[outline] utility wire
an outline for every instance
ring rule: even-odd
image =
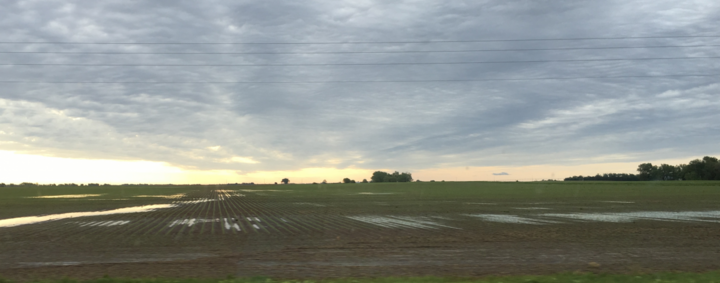
[[[671,35],[669,36],[646,36],[608,37],[563,38],[541,38],[519,39],[490,39],[468,40],[436,40],[414,41],[358,41],[336,42],[61,42],[63,41],[47,42],[15,41],[2,41],[0,44],[59,44],[82,45],[244,45],[242,44],[253,45],[331,45],[354,44],[418,44],[441,43],[469,43],[492,42],[514,42],[537,41],[563,41],[586,40],[614,40],[637,39],[657,39],[680,38],[720,38],[720,35]]]
[[[70,66],[93,67],[270,67],[293,66],[372,66],[381,65],[385,66],[390,65],[453,65],[476,64],[495,64],[518,63],[543,63],[558,62],[562,63],[567,62],[596,62],[619,61],[635,61],[658,60],[679,60],[702,59],[715,59],[720,58],[720,56],[701,56],[699,57],[667,57],[645,58],[617,58],[595,59],[575,59],[553,60],[531,60],[509,61],[476,61],[454,62],[399,62],[377,63],[309,63],[287,64],[85,64],[63,63],[12,63],[0,64],[0,66]]]
[[[307,52],[79,52],[45,51],[0,51],[0,54],[66,54],[89,55],[153,55],[151,54],[166,55],[250,55],[273,54],[281,55],[294,54],[392,54],[415,53],[459,53],[482,52],[506,52],[529,51],[545,51],[568,50],[598,50],[621,49],[644,49],[667,48],[687,48],[710,47],[719,47],[720,45],[678,45],[656,46],[631,46],[609,47],[577,47],[555,48],[531,48],[509,49],[479,49],[457,50],[418,50],[396,51],[329,51]]]
[[[107,81],[103,82],[93,81],[0,81],[0,84],[314,84],[337,83],[423,83],[446,82],[478,82],[501,81],[530,81],[553,80],[568,80],[591,79],[612,79],[635,78],[654,78],[709,77],[720,77],[720,74],[685,74],[681,75],[641,75],[619,76],[599,76],[577,77],[550,77],[528,78],[500,78],[456,80],[449,79],[423,80],[352,80],[330,81]]]

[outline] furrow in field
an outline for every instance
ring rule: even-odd
[[[102,227],[92,226],[98,228],[90,229],[87,231],[90,236],[87,242],[107,242],[111,238],[121,231],[127,229],[127,227],[131,227],[132,223],[133,223],[130,217],[125,216],[121,215],[114,215],[110,218],[115,218],[114,223],[108,224]],[[68,236],[65,238],[75,238],[75,236]],[[84,235],[86,231],[78,231]],[[122,225],[111,225],[116,223]],[[120,223],[117,221],[124,221]]]
[[[301,216],[317,230],[323,232],[330,230],[338,230],[334,227],[344,228],[340,230],[351,231],[355,229],[359,229],[361,227],[372,227],[372,225],[360,222],[353,221],[349,221],[343,218],[331,215],[315,213],[309,214],[297,214]],[[320,201],[326,203],[328,201]]]
[[[196,204],[189,204],[187,210],[177,215],[187,224],[187,221],[191,221],[187,217],[189,213],[192,216],[196,215],[198,210],[201,209],[204,203],[200,203]],[[160,230],[155,234],[160,234],[165,231],[164,235],[169,236],[172,231],[177,230],[176,234],[180,234],[184,230],[187,225],[179,225],[179,227],[174,227],[174,225],[169,225],[166,221]],[[178,221],[177,217],[174,219],[169,219],[168,222]],[[191,220],[195,218],[190,217]]]
[[[183,225],[178,233],[177,232],[176,239],[182,236],[187,227],[187,234],[192,235],[195,230],[200,229],[200,233],[202,233],[202,226],[206,224],[203,222],[197,226],[196,223],[200,223],[199,219],[206,220],[206,218],[200,218],[203,216],[203,212],[208,210],[210,206],[210,202],[204,202],[194,211],[192,217],[188,221],[187,225]],[[207,211],[205,214],[205,216],[207,215]],[[207,199],[212,199],[211,197]],[[200,226],[200,228],[196,227]],[[176,221],[178,220],[173,220]]]
[[[62,239],[76,239],[80,234],[84,239],[92,241],[100,240],[109,236],[112,231],[123,228],[130,223],[128,215],[110,215],[101,220],[94,217],[80,221],[71,221],[66,223],[68,229],[64,229],[62,234],[54,233],[52,234]],[[102,223],[115,222],[118,221],[129,221],[123,225],[115,225],[104,227],[106,225],[101,225]]]
[[[316,220],[312,219],[308,220],[307,218],[303,220],[305,221],[297,221],[299,220],[291,221],[284,221],[284,223],[294,223],[296,227],[297,226],[301,228],[306,230],[308,232],[319,231],[323,231],[323,230]],[[286,216],[284,218],[280,217],[282,219],[287,219],[290,217]],[[289,213],[285,215],[298,215],[296,214],[291,214]]]
[[[280,221],[273,219],[277,213],[269,209],[261,207],[252,201],[252,197],[244,197],[242,198],[234,198],[233,201],[237,206],[246,208],[246,216],[245,220],[247,220],[247,217],[261,217],[271,224],[276,224],[273,226],[269,226],[277,232],[281,232],[275,226],[279,226],[289,233],[293,233],[283,225],[282,225]],[[251,223],[254,221],[248,221],[249,225],[253,225],[253,228],[258,229],[254,226],[256,226],[261,229],[260,227],[265,227],[265,225],[259,226],[262,224]],[[268,228],[263,230],[269,232]],[[297,228],[292,227],[293,229]]]
[[[233,216],[237,218],[237,223],[245,223],[243,227],[246,227],[247,230],[254,230],[257,232],[257,228],[252,221],[246,221],[250,215],[257,215],[258,213],[257,211],[253,211],[253,207],[245,205],[245,203],[241,201],[244,198],[240,197],[232,197],[228,199],[228,204],[237,209],[232,211],[234,212]]]
[[[211,212],[214,206],[214,203],[207,203],[204,219],[210,219],[209,217],[211,216]],[[202,234],[206,232],[211,229],[209,225],[204,222],[201,225],[199,234]],[[210,190],[207,197],[210,199],[214,199],[215,197],[213,194],[214,190]]]
[[[159,234],[165,226],[168,219],[172,219],[177,215],[181,215],[185,213],[189,210],[192,209],[192,205],[185,205],[179,204],[176,208],[172,210],[166,211],[158,216],[151,224],[145,226],[139,236],[155,235]]]
[[[116,236],[124,241],[130,241],[137,237],[142,235],[146,235],[155,227],[157,227],[158,223],[162,222],[162,219],[168,215],[170,215],[186,209],[186,206],[181,205],[162,211],[158,211],[154,212],[144,215],[137,217],[143,220],[138,222],[139,225],[134,225],[126,231]]]
[[[69,230],[69,227],[64,224],[68,222],[65,220],[54,221],[42,222],[34,224],[25,225],[17,227],[12,227],[9,229],[13,229],[13,236],[24,239],[30,239],[42,236],[43,240],[47,239],[51,234],[53,238],[61,238],[57,236],[62,234]]]
[[[217,213],[216,215],[216,211],[218,208],[218,202],[216,201],[217,202],[213,202],[212,211],[211,209],[212,214],[211,215],[212,219],[219,219]],[[213,235],[216,233],[216,225],[213,223],[211,223],[210,226],[210,234]],[[217,193],[215,190],[211,190],[213,194],[213,196],[216,200],[218,197]]]
[[[232,220],[234,216],[230,216],[235,214],[231,209],[230,205],[228,202],[228,195],[223,191],[219,191],[218,194],[220,197],[220,202],[222,209],[221,211],[225,213],[225,215],[221,217],[223,221],[224,228],[223,233],[229,232],[235,234],[238,232],[248,232],[246,231],[242,231],[238,224],[234,222],[238,222]]]
[[[369,228],[374,230],[375,226],[371,224],[365,222],[357,221],[344,217],[334,216],[327,216],[325,217],[331,218],[336,222],[340,222],[342,227],[345,228],[345,231],[352,231],[361,229],[365,229]]]
[[[265,230],[266,233],[271,231],[268,229],[263,229],[260,227],[269,227],[276,232],[283,234],[283,232],[277,228],[280,227],[289,234],[293,234],[289,229],[276,220],[275,220],[272,212],[264,209],[260,209],[248,202],[246,202],[247,198],[234,197],[236,198],[229,199],[233,205],[242,209],[245,213],[245,221],[250,216],[254,216],[258,221],[252,221],[248,220],[248,225],[250,225],[255,229],[260,229]],[[264,225],[257,223],[251,223],[254,222],[260,222],[258,217],[262,217],[268,225]],[[248,213],[247,209],[253,209],[255,213]]]
[[[314,217],[318,218],[321,223],[323,223],[323,227],[331,227],[325,231],[330,230],[345,231],[352,230],[358,227],[351,224],[353,223],[348,221],[346,222],[342,221],[342,219],[338,217],[330,215],[314,215]],[[343,229],[336,229],[341,228]]]
[[[282,207],[278,208],[272,207],[266,202],[252,202],[248,197],[248,204],[270,212],[277,217],[282,220],[282,217],[290,215],[297,214],[297,212],[293,212],[291,213],[287,207]],[[311,223],[310,225],[300,225],[302,224],[293,225],[294,228],[296,226],[307,231],[307,232],[311,232],[312,230],[316,230],[321,231],[319,228]],[[285,223],[302,223],[300,222],[294,222],[282,221]],[[305,226],[311,227],[309,228]]]
[[[229,205],[234,208],[232,213],[232,217],[236,219],[238,221],[236,221],[241,227],[245,233],[250,233],[250,231],[252,227],[248,224],[243,221],[241,221],[243,217],[245,214],[249,214],[246,207],[240,205],[236,205],[234,204],[236,196],[235,198],[231,197],[228,201],[230,202]]]
[[[72,226],[63,226],[65,225],[58,226],[54,224],[61,223],[67,223],[68,219],[58,219],[49,221],[26,225],[25,228],[20,230],[19,236],[24,237],[35,235],[43,235],[41,234],[53,235],[53,237],[67,237],[81,233],[87,228],[91,228],[91,224],[96,224],[94,226],[100,225],[100,223],[95,222],[87,224],[82,227],[73,227],[76,229],[68,229]],[[117,219],[118,217],[127,218],[131,218],[135,215],[140,214],[152,213],[150,212],[143,212],[139,213],[121,213],[117,215],[104,215],[105,220],[106,218]],[[81,216],[73,218],[79,221],[91,221],[101,216],[88,216],[86,217]],[[76,212],[81,214],[84,212]],[[95,212],[87,212],[91,214]],[[120,208],[121,210],[126,208]]]
[[[307,214],[299,215],[299,214],[292,217],[287,217],[294,220],[294,222],[304,226],[312,228],[311,233],[313,231],[323,233],[327,232],[327,228],[325,225],[325,221],[317,215],[313,214]]]
[[[191,215],[193,216],[196,215],[196,211],[201,208],[203,203],[211,202],[215,202],[216,200],[200,198],[196,200],[183,201],[181,205],[187,206],[184,210],[180,210],[176,213],[170,215],[159,223],[157,230],[154,234],[157,235],[163,234],[164,230],[164,235],[168,235],[174,230],[178,229],[182,229],[182,227],[176,227],[168,224],[178,219],[186,219],[186,216]]]
[[[220,191],[214,190],[216,194],[216,202],[217,204],[215,212],[217,213],[215,217],[217,219],[219,219],[220,223],[219,234],[222,235],[226,234],[226,230],[230,228],[228,224],[226,219],[224,224],[223,222],[224,214],[224,205],[223,196]]]

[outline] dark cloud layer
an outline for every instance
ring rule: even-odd
[[[397,168],[406,170],[452,166],[558,164],[674,158],[716,153],[720,129],[720,84],[717,77],[669,77],[559,80],[459,82],[263,84],[2,84],[0,95],[0,149],[63,157],[164,161],[182,167],[238,170],[243,172],[323,167]],[[0,17],[2,42],[316,42],[399,41],[714,35],[720,23],[720,4],[712,1],[358,1],[171,1],[3,1]],[[497,61],[719,56],[717,47],[614,49],[501,52],[313,54],[193,55],[164,54],[92,55],[87,52],[306,52],[501,49],[720,44],[720,38],[651,38],[618,40],[521,41],[470,43],[171,45],[0,44],[0,51],[39,51],[78,52],[82,54],[0,54],[0,63],[106,64],[305,64]],[[219,67],[1,66],[2,81],[241,81],[464,80],[504,78],[631,76],[720,73],[716,59],[521,63],[448,65]]]

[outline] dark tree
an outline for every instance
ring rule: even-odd
[[[643,163],[639,165],[638,164],[637,172],[638,170],[640,180],[654,180],[657,174],[658,170],[657,166],[654,166],[650,163]]]
[[[385,179],[388,174],[387,172],[377,171],[375,171],[371,177],[371,180],[374,182],[384,182]]]
[[[638,176],[633,174],[617,173],[609,173],[601,175],[597,174],[596,176],[576,176],[565,178],[564,181],[639,181]]]
[[[379,171],[375,171],[370,179],[374,182],[411,182],[413,181],[411,173],[400,173],[396,171],[394,173],[390,174],[386,172]]]
[[[367,179],[363,179],[362,182],[363,183],[368,183]]]
[[[287,178],[283,178],[281,181],[282,183],[287,185],[289,183],[289,179]]]
[[[647,163],[639,164],[637,170],[639,175],[609,173],[601,175],[591,176],[576,176],[565,178],[565,181],[644,181],[661,180],[665,181],[676,180],[720,180],[720,163],[716,157],[705,156],[703,159],[696,159],[691,161],[687,164],[680,164],[675,166],[667,164],[662,164],[658,166]]]

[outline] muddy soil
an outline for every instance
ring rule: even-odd
[[[287,278],[371,277],[384,276],[477,276],[507,274],[541,274],[574,271],[613,272],[685,271],[702,271],[720,269],[720,224],[661,223],[647,222],[643,223],[594,223],[571,225],[548,225],[542,226],[502,224],[484,225],[471,230],[393,231],[360,231],[353,234],[328,233],[324,235],[237,238],[228,234],[168,241],[163,245],[159,244],[163,239],[148,237],[146,242],[127,245],[110,242],[96,243],[92,246],[80,245],[81,241],[49,238],[47,242],[17,240],[10,244],[3,241],[0,274],[5,278],[19,280],[66,277],[95,278],[106,275],[118,277],[195,277],[220,278],[228,276],[264,276]]]

